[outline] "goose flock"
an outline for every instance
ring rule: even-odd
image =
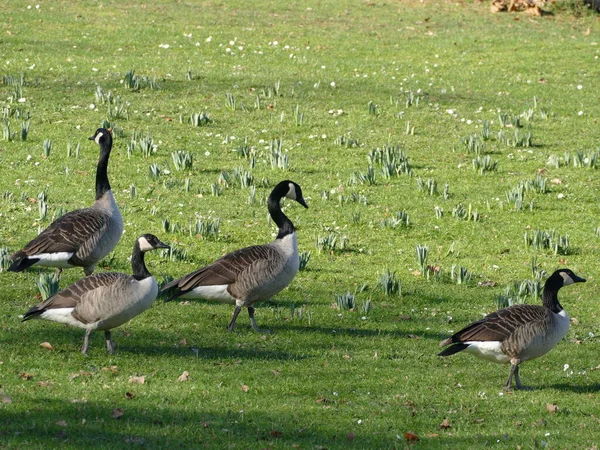
[[[100,154],[96,174],[96,198],[91,207],[70,212],[56,220],[20,250],[11,255],[8,271],[19,272],[34,266],[55,267],[58,274],[65,268],[82,267],[86,276],[31,308],[23,316],[23,320],[44,319],[86,329],[82,351],[85,355],[89,348],[89,336],[93,330],[104,331],[108,353],[115,351],[110,331],[149,309],[159,294],[159,285],[145,265],[144,254],[151,250],[169,247],[153,234],[142,234],[134,243],[131,259],[132,275],[114,272],[93,273],[97,263],[114,249],[123,234],[123,218],[113,195],[108,178],[108,164],[113,143],[111,129],[99,128],[89,139],[98,143]],[[215,261],[163,286],[161,292],[167,292],[170,300],[178,298],[215,300],[236,305],[228,329],[233,332],[241,308],[247,308],[251,326],[256,331],[261,331],[255,321],[254,302],[270,299],[290,284],[299,270],[298,242],[294,225],[281,209],[281,200],[285,198],[295,201],[307,209],[300,185],[290,180],[283,180],[274,187],[267,201],[268,211],[279,231],[273,242],[241,248],[225,255]],[[556,346],[568,332],[570,320],[556,295],[563,286],[587,281],[565,267],[552,273],[544,285],[541,305],[514,305],[494,312],[472,323],[441,342],[440,346],[447,347],[437,355],[444,357],[463,351],[493,362],[510,365],[509,376],[504,388],[510,390],[514,377],[516,389],[524,389],[519,374],[519,364],[543,356]]]

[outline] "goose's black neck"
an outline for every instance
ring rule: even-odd
[[[109,182],[107,173],[108,163],[112,145],[112,143],[100,142],[100,156],[97,168],[96,177],[96,200],[98,200],[107,192],[111,189]]]
[[[268,210],[271,217],[278,227],[279,231],[276,239],[281,239],[295,232],[294,226],[290,219],[284,214],[280,206],[281,196],[275,196],[271,194],[268,199]]]
[[[543,290],[542,297],[542,304],[556,314],[560,313],[563,309],[563,308],[558,299],[557,293],[562,285],[558,284],[552,277],[547,280]]]
[[[141,251],[140,246],[137,240],[133,249],[131,262],[132,266],[133,276],[138,281],[145,279],[151,276],[151,274],[146,267],[144,257],[145,253]]]

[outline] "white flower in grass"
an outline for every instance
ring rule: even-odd
[[[205,41],[205,42],[210,43],[212,40],[212,36],[210,36],[206,38]]]

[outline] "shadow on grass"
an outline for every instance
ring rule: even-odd
[[[196,345],[192,343],[184,345],[173,345],[181,340],[181,334],[177,332],[170,332],[150,330],[140,330],[125,336],[126,330],[119,328],[113,330],[112,337],[115,347],[114,355],[108,355],[105,344],[104,331],[95,331],[90,336],[90,346],[88,354],[89,359],[109,357],[119,358],[131,355],[141,355],[163,357],[197,358],[201,360],[230,360],[234,359],[251,360],[301,360],[307,357],[295,353],[283,350],[263,350],[250,346],[249,348],[237,347],[233,339],[221,346],[215,345]],[[45,328],[41,326],[35,329],[23,330],[20,334],[24,339],[29,350],[25,350],[22,343],[15,343],[14,335],[4,334],[0,335],[0,347],[4,349],[20,346],[15,352],[37,351],[40,343],[45,342],[50,342],[56,352],[62,354],[74,353],[78,354],[83,344],[84,330],[76,328],[58,325]]]
[[[432,332],[420,330],[389,330],[367,329],[348,328],[336,327],[337,328],[329,327],[310,326],[296,325],[279,325],[270,327],[272,331],[278,330],[282,332],[289,331],[308,333],[318,333],[330,335],[370,338],[374,337],[406,339],[432,339],[437,342],[441,339],[440,334]]]
[[[548,385],[546,386],[534,387],[534,389],[555,389],[560,391],[578,393],[583,394],[587,394],[596,393],[600,391],[600,384],[596,383],[588,385],[580,385],[559,383],[557,384]]]
[[[344,425],[326,424],[300,412],[262,411],[239,411],[215,412],[200,402],[190,407],[181,407],[173,400],[162,396],[154,399],[155,407],[149,407],[148,401],[139,401],[134,397],[128,399],[124,398],[114,400],[70,402],[51,398],[14,398],[12,403],[3,405],[1,410],[3,421],[0,431],[0,439],[6,447],[23,448],[44,448],[66,445],[72,448],[122,448],[126,445],[136,448],[246,448],[342,448],[404,448],[403,426],[398,430],[389,429],[371,434]],[[450,448],[468,448],[483,441],[494,442],[491,437],[478,436],[473,438],[439,437],[421,437],[418,447],[446,445]]]

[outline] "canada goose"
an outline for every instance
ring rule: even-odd
[[[69,212],[56,220],[23,248],[12,255],[10,259],[14,261],[7,271],[20,272],[34,265],[56,267],[59,273],[64,268],[79,266],[83,268],[86,275],[93,273],[96,264],[116,246],[123,232],[123,220],[109,183],[107,175],[107,167],[112,145],[112,136],[109,129],[100,128],[88,139],[96,141],[100,148],[100,155],[96,175],[96,200],[90,208],[80,209]]]
[[[89,336],[93,330],[105,330],[107,350],[111,354],[114,350],[114,345],[111,339],[111,329],[118,327],[149,308],[158,295],[158,284],[149,272],[144,261],[145,252],[155,249],[169,247],[152,234],[145,234],[136,239],[131,258],[133,276],[122,273],[110,272],[97,273],[83,278],[30,309],[23,316],[23,321],[35,318],[49,320],[86,329],[82,353],[86,354],[89,347]]]
[[[280,201],[284,196],[308,208],[299,185],[292,181],[286,180],[279,183],[268,197],[268,212],[279,229],[276,239],[268,244],[251,246],[237,250],[225,255],[216,261],[164,286],[163,291],[174,289],[169,299],[182,298],[199,298],[219,301],[236,305],[233,315],[228,328],[233,332],[238,315],[242,307],[247,307],[251,324],[254,330],[260,332],[254,317],[254,302],[271,298],[285,288],[294,278],[299,268],[299,258],[296,232],[293,223],[281,210]]]
[[[473,323],[441,342],[440,346],[452,345],[438,354],[438,356],[448,356],[464,350],[477,356],[498,363],[511,363],[509,377],[503,389],[509,390],[514,375],[517,389],[523,389],[519,374],[519,363],[536,358],[548,353],[566,334],[569,328],[570,317],[558,301],[557,293],[561,287],[586,280],[578,276],[568,269],[559,269],[548,278],[543,289],[542,300],[543,306],[535,305],[515,305],[496,311]]]

